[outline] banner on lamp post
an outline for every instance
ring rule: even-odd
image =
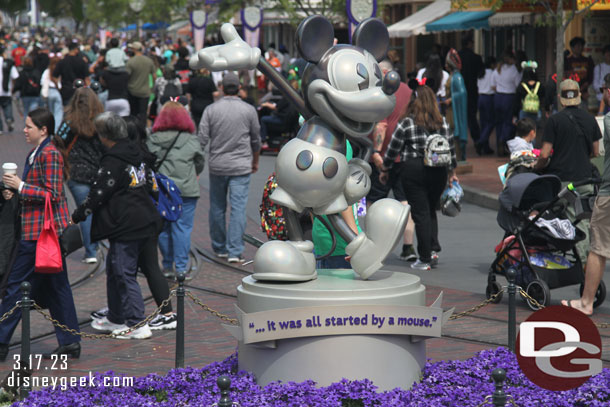
[[[204,45],[205,33],[208,20],[208,15],[206,11],[200,10],[195,10],[190,13],[190,21],[192,28],[193,35],[193,39],[196,51],[198,51],[203,48]]]
[[[377,0],[346,0],[346,8],[349,24],[349,39],[351,44],[352,35],[354,31],[358,24],[368,18],[376,16],[377,6]]]
[[[263,21],[263,12],[262,8],[251,6],[245,8],[241,10],[241,18],[242,22],[244,39],[246,43],[252,47],[259,47],[259,37],[260,27]]]
[[[98,32],[99,32],[100,47],[101,49],[105,49],[106,47],[107,33],[106,28],[102,28],[100,27]]]

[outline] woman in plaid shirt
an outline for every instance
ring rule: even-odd
[[[18,195],[21,205],[21,237],[17,245],[16,256],[8,278],[6,292],[0,306],[0,317],[10,310],[21,297],[20,285],[24,280],[32,284],[32,295],[36,302],[47,304],[52,317],[69,328],[79,331],[75,308],[64,259],[62,272],[55,274],[39,274],[34,272],[37,240],[43,226],[46,194],[50,194],[54,217],[56,233],[60,236],[69,223],[69,214],[63,186],[64,178],[64,160],[53,139],[55,125],[53,115],[46,109],[41,108],[31,111],[26,119],[24,133],[27,142],[35,147],[27,157],[22,177],[4,174],[2,180],[8,189],[2,191],[2,199],[9,200]],[[0,360],[4,362],[8,353],[8,345],[21,316],[21,311],[19,307],[7,319],[0,323]],[[59,346],[52,354],[64,354],[78,359],[80,353],[79,337],[56,328],[56,334]],[[45,358],[51,358],[51,354],[45,354]]]
[[[429,270],[438,263],[438,253],[441,249],[438,240],[438,227],[436,211],[441,195],[447,183],[457,179],[454,172],[456,161],[453,136],[447,123],[439,111],[434,91],[427,86],[420,86],[415,89],[405,115],[400,121],[393,134],[384,158],[384,167],[380,175],[380,182],[387,183],[388,171],[392,166],[396,157],[400,155],[400,160],[403,164],[400,177],[403,183],[403,189],[411,208],[417,238],[419,259],[410,266],[414,269]],[[451,148],[452,164],[448,167],[429,167],[424,165],[423,160],[427,137],[438,134],[448,139]]]

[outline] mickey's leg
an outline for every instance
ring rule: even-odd
[[[365,222],[366,233],[362,232],[356,236],[339,215],[329,215],[329,220],[339,235],[348,242],[345,250],[347,255],[351,256],[350,262],[354,271],[364,279],[368,278],[383,266],[383,261],[400,240],[408,218],[410,207],[392,199],[383,199],[374,203],[367,211]]]
[[[254,271],[253,278],[260,281],[289,281],[296,282],[307,281],[315,279],[317,275],[315,268],[315,257],[313,253],[313,242],[304,240],[301,226],[296,212],[285,207],[283,207],[286,221],[286,225],[290,241],[281,241],[277,240],[267,242],[260,247],[257,251],[254,260]]]

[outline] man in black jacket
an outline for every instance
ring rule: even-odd
[[[92,321],[93,329],[113,332],[119,339],[146,339],[152,335],[148,324],[133,328],[144,319],[144,305],[139,285],[136,278],[138,257],[147,238],[158,234],[161,224],[161,219],[150,197],[152,186],[152,172],[146,166],[140,149],[129,140],[125,121],[113,112],[106,112],[97,116],[94,120],[96,130],[107,151],[102,157],[99,170],[86,200],[72,215],[72,220],[76,223],[84,220],[89,213],[93,214],[91,234],[92,241],[108,239],[110,243],[107,259],[107,292],[109,312],[107,317]]]
[[[467,109],[468,125],[470,134],[476,145],[480,137],[480,128],[477,120],[478,92],[477,80],[480,73],[484,68],[482,57],[473,51],[474,43],[472,36],[466,36],[462,41],[462,49],[459,53],[462,63],[461,73],[463,77],[467,93]]]

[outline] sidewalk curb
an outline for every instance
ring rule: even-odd
[[[499,203],[497,194],[490,193],[477,188],[462,184],[462,187],[464,191],[464,196],[463,201],[472,204],[495,211],[499,210]]]

